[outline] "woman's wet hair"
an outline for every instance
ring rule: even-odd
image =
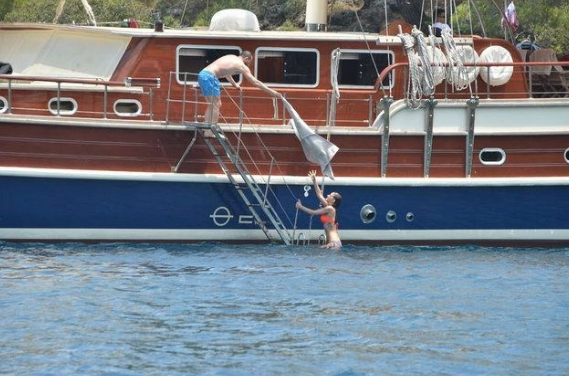
[[[337,192],[333,192],[334,196],[333,196],[335,200],[332,206],[337,209],[340,205],[342,200],[342,196],[338,193]]]

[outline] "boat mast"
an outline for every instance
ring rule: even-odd
[[[94,26],[97,26],[96,19],[91,7],[87,0],[81,0],[83,7],[84,7],[89,18],[90,23]],[[57,7],[56,12],[56,14],[53,21],[54,24],[58,23],[58,21],[63,11],[63,9],[66,3],[66,0],[60,0]]]

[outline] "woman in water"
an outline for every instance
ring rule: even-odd
[[[340,194],[335,191],[324,197],[322,190],[316,182],[316,171],[310,171],[308,175],[312,180],[315,189],[316,195],[322,206],[318,209],[314,210],[303,206],[300,200],[300,198],[296,204],[296,208],[301,210],[311,215],[320,215],[320,219],[323,225],[326,235],[326,245],[323,247],[338,250],[342,247],[342,245],[338,231],[338,223],[336,222],[337,210],[341,202],[342,198]]]

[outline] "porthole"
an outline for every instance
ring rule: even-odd
[[[396,221],[397,217],[396,211],[390,210],[386,213],[386,220],[388,223],[392,223]]]
[[[114,111],[117,116],[128,117],[134,117],[140,115],[142,108],[142,106],[140,102],[136,100],[128,100],[123,99],[115,101],[114,106]]]
[[[360,216],[363,223],[366,224],[372,223],[375,219],[377,215],[376,210],[373,205],[368,204],[364,206],[363,206],[360,212]]]
[[[406,215],[406,221],[408,222],[412,222],[414,219],[414,214],[412,212],[408,212]]]
[[[564,153],[564,158],[565,162],[569,164],[569,148],[567,148]]]
[[[506,154],[504,150],[500,148],[485,148],[480,151],[479,156],[480,162],[484,165],[501,165],[505,163],[506,159]]]
[[[51,98],[48,104],[48,108],[50,112],[54,115],[72,115],[77,112],[78,106],[76,100],[72,98],[62,98],[64,97],[56,98]]]
[[[0,113],[5,113],[8,109],[8,102],[5,97],[0,96]]]

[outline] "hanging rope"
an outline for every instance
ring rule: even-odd
[[[406,33],[400,33],[398,35],[407,54],[409,66],[409,76],[406,95],[405,98],[408,108],[416,109],[420,107],[420,100],[422,96],[421,74],[419,66],[419,58],[415,52],[414,47],[414,38],[410,35]]]
[[[421,62],[422,69],[422,73],[421,77],[423,94],[430,96],[434,93],[434,82],[432,68],[432,61],[428,53],[426,41],[422,32],[414,27],[412,31],[412,36],[414,37],[417,48],[417,53],[419,58]]]
[[[338,77],[339,65],[341,54],[340,48],[336,48],[332,54],[332,89],[333,89],[330,109],[329,118],[329,123],[330,127],[328,129],[327,136],[327,140],[330,140],[331,134],[331,127],[335,126],[337,105],[340,99],[340,94],[338,82]]]
[[[430,33],[428,38],[429,44],[429,48],[428,55],[430,59],[431,63],[434,86],[438,85],[440,83],[445,79],[446,75],[447,67],[446,68],[447,61],[443,52],[442,52],[440,43],[438,43],[437,39],[432,32],[432,28],[429,26]]]
[[[449,31],[443,30],[441,34],[442,41],[445,48],[445,52],[448,63],[448,67],[446,77],[447,81],[451,83],[458,90],[466,89],[469,85],[462,82],[468,82],[469,81],[463,78],[467,75],[466,69],[463,64],[463,59],[457,49],[454,39]]]

